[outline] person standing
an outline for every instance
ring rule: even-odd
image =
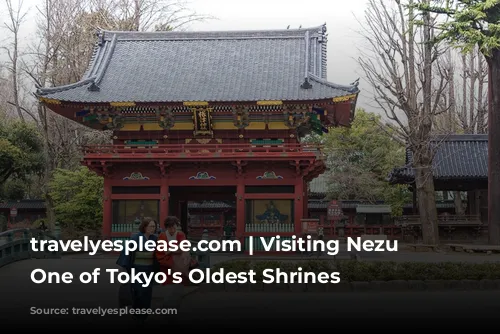
[[[137,273],[144,273],[148,276],[155,271],[155,264],[156,260],[154,251],[135,251],[126,256],[124,252],[121,253],[117,263],[120,266],[130,273],[132,268]],[[130,285],[130,290],[132,297],[132,308],[143,310],[140,314],[134,314],[134,317],[139,321],[144,322],[148,316],[144,310],[149,309],[151,308],[153,283],[143,287],[143,283],[135,282]],[[145,249],[145,245],[148,240],[157,241],[157,236],[155,235],[157,224],[152,218],[146,216],[139,225],[139,232],[131,237],[138,245],[143,244],[143,249]]]
[[[225,240],[232,240],[233,228],[230,222],[224,226],[224,234]]]
[[[319,240],[323,241],[324,239],[324,228],[323,226],[319,226],[318,229],[318,240]],[[319,247],[318,249],[318,257],[322,255],[323,255],[323,253]]]
[[[181,250],[175,251],[161,251],[157,249],[156,252],[156,257],[160,266],[160,271],[164,272],[167,276],[167,280],[163,283],[164,289],[166,289],[163,307],[166,308],[179,309],[184,290],[184,286],[187,282],[190,262],[190,254]],[[167,250],[171,241],[177,241],[177,246],[182,241],[187,239],[184,233],[178,229],[180,222],[178,218],[174,216],[170,216],[166,218],[164,223],[165,231],[160,234],[158,241],[163,241],[167,246]],[[173,273],[178,272],[182,273],[182,281],[178,283],[174,283],[174,277],[169,272],[169,268]],[[170,323],[174,323],[178,320],[175,318],[170,318]]]

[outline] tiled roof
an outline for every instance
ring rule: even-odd
[[[309,195],[312,197],[322,197],[326,196],[328,189],[327,176],[326,174],[322,174],[317,177],[309,182]]]
[[[23,210],[34,209],[45,209],[45,204],[44,200],[22,200],[20,201],[12,201],[0,202],[0,209],[6,209],[15,208]]]
[[[455,179],[487,179],[488,175],[488,142],[487,135],[452,135],[450,136],[442,136],[436,137],[433,141],[436,148],[435,156],[433,162],[433,171],[434,179],[448,180]],[[407,149],[406,166],[396,168],[389,174],[389,181],[392,183],[399,183],[412,182],[414,178],[414,171],[411,166],[413,157],[411,151]]]
[[[64,86],[39,89],[37,95],[51,99],[88,103],[111,102],[173,102],[198,101],[318,100],[359,93],[357,84],[345,86],[331,83],[326,80],[326,26],[321,26],[313,28],[265,31],[185,32],[121,32],[103,31],[87,72],[80,82]],[[300,87],[307,78],[312,87],[308,89]]]

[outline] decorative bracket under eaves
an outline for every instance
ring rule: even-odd
[[[173,112],[172,109],[168,108],[160,108],[158,111],[158,115],[159,119],[158,123],[161,128],[167,130],[171,129],[175,124],[175,117]]]
[[[112,121],[106,124],[106,128],[110,130],[117,130],[122,129],[125,123],[123,116],[119,115],[115,115],[110,117]]]
[[[303,109],[298,106],[292,106],[294,105],[290,106],[287,106],[283,112],[284,116],[284,121],[285,125],[292,129],[295,129],[302,124],[303,124],[306,118],[306,109]]]
[[[242,129],[246,128],[249,124],[250,123],[249,118],[249,109],[248,107],[236,106],[237,107],[233,107],[233,123],[238,129]]]

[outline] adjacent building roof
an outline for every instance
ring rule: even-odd
[[[309,182],[309,196],[315,198],[322,198],[326,196],[328,189],[327,177],[326,174],[322,174],[317,177]]]
[[[22,210],[44,210],[46,206],[44,200],[22,200],[18,201],[12,201],[0,202],[0,209],[9,209],[14,208]]]
[[[449,136],[438,136],[433,141],[435,147],[435,156],[433,162],[433,171],[434,179],[442,180],[465,179],[488,179],[488,140],[487,135],[451,135]],[[406,161],[406,165],[402,167],[396,168],[389,174],[389,181],[392,183],[406,183],[413,182],[414,178],[414,171],[412,167],[413,156],[411,151],[407,148]]]
[[[326,81],[326,26],[320,26],[315,28],[260,31],[182,32],[128,32],[102,31],[89,67],[81,81],[66,86],[38,89],[37,94],[41,97],[70,102],[93,103],[126,102],[170,102],[207,101],[318,100],[359,93],[357,84],[343,86]]]
[[[356,212],[359,213],[369,213],[384,214],[391,213],[391,207],[390,205],[372,204],[358,204],[356,207]]]

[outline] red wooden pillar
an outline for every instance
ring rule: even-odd
[[[112,231],[112,201],[111,197],[112,191],[110,183],[110,179],[106,177],[104,178],[103,209],[103,218],[102,235],[103,239],[110,239]]]
[[[162,229],[165,228],[164,223],[165,220],[169,213],[169,192],[168,179],[165,177],[161,179],[160,197],[161,197],[160,203],[159,218],[160,222],[159,222]]]
[[[225,222],[224,217],[224,213],[220,213],[219,222],[220,220],[219,236],[224,236],[224,228]]]
[[[302,177],[298,177],[295,185],[294,200],[294,214],[295,230],[295,234],[300,234],[302,229],[301,223],[301,219],[303,218],[304,207],[303,203],[304,199],[303,192],[303,187],[304,183]]]
[[[236,238],[239,239],[244,245],[243,235],[245,231],[245,192],[244,179],[241,177],[238,179],[236,197]]]
[[[308,198],[308,189],[307,182],[304,181],[303,184],[303,217],[305,218],[309,218]]]

